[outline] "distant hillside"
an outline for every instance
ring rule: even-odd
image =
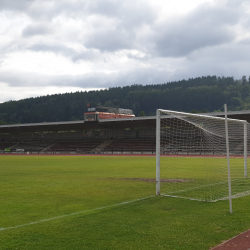
[[[228,103],[228,110],[237,110],[250,109],[250,87],[249,80],[244,75],[241,80],[236,80],[232,77],[225,77],[207,76],[197,78],[162,84],[152,85],[136,85],[121,87],[116,87],[98,91],[81,92],[51,95],[17,101],[11,101],[0,104],[0,125],[6,123],[21,123],[63,121],[83,119],[83,115],[87,110],[87,103],[91,103],[93,106],[100,105],[114,107],[129,108],[133,110],[136,116],[141,114],[150,115],[155,115],[156,108],[169,109],[188,112],[195,112],[204,111],[212,112],[222,107],[224,103]]]

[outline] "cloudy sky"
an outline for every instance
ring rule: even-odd
[[[232,76],[239,80],[243,75],[250,76],[250,0],[114,0],[0,0],[0,102],[57,93],[74,92],[78,90],[86,90],[138,84],[156,84],[208,75],[227,76]]]

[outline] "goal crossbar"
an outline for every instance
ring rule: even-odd
[[[167,113],[170,114],[174,114],[182,116],[197,117],[212,119],[216,120],[220,120],[225,121],[225,118],[223,117],[219,117],[203,115],[198,114],[188,113],[176,111],[169,110],[157,109],[158,110],[161,112]],[[227,118],[228,121],[232,122],[243,123],[247,123],[247,121],[246,120],[242,120]]]

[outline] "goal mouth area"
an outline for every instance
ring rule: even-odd
[[[209,202],[213,202],[246,196],[250,194],[250,180],[247,176],[247,135],[250,134],[250,126],[246,121],[226,118],[186,113],[176,111],[157,109],[156,132],[156,194],[170,197]],[[170,179],[177,180],[193,180],[191,181],[169,181]],[[161,179],[167,179],[168,181],[164,183]],[[227,164],[230,157],[230,165]]]

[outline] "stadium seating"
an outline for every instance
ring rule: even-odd
[[[6,148],[10,148],[13,144],[10,142],[0,142],[0,150],[4,150]]]
[[[147,153],[154,154],[155,152],[155,145],[156,143],[154,138],[137,138],[133,139],[129,138],[122,138],[115,140],[110,144],[106,147],[104,148],[104,152],[109,153]]]
[[[6,148],[10,148],[10,153],[21,153],[25,152],[34,153],[44,153],[44,154],[61,153],[90,154],[88,153],[107,154],[155,154],[156,143],[155,138],[144,137],[146,138],[119,138],[110,140],[98,138],[91,138],[71,139],[67,138],[53,139],[35,139],[23,141],[0,141],[0,151],[3,153]],[[216,154],[220,154],[220,152],[224,152],[223,148],[226,145],[222,144],[220,145],[216,144],[213,149],[207,148],[206,144],[202,145],[199,138],[192,138],[183,136],[182,138],[174,137],[169,140],[164,141],[164,146],[161,152],[163,154],[194,154],[198,155],[216,152]],[[242,141],[235,140],[230,146],[230,154],[239,155],[243,155],[243,146]],[[250,151],[250,141],[248,144],[248,151]]]
[[[54,143],[53,145],[45,150],[45,152],[52,152],[77,153],[88,153],[104,141],[101,139],[86,139],[84,140],[78,140],[80,141],[70,140],[62,141]]]

